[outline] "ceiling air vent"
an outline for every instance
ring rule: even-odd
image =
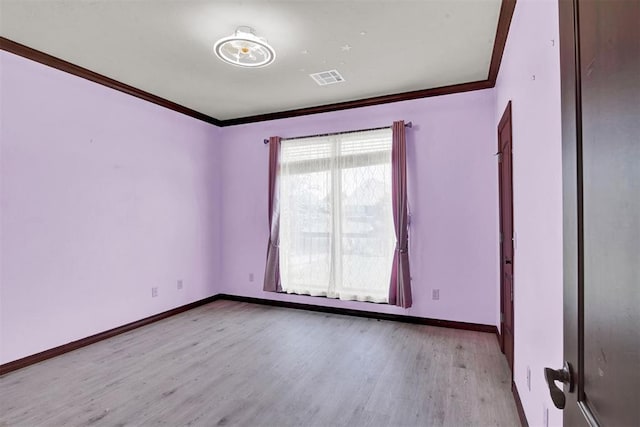
[[[336,69],[327,71],[311,74],[310,75],[318,85],[322,86],[331,84],[340,83],[344,82],[345,80]]]

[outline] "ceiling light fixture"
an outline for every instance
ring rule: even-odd
[[[236,29],[234,35],[222,38],[215,43],[214,48],[214,52],[218,58],[227,63],[237,66],[254,68],[267,66],[273,62],[275,58],[275,50],[267,43],[266,39],[256,36],[253,28],[246,26],[241,26]]]

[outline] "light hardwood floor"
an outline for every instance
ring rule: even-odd
[[[221,300],[127,333],[0,377],[0,426],[59,426],[92,425],[111,426],[168,425],[220,426],[224,425],[263,426],[518,426],[519,421],[510,389],[510,375],[495,336],[491,334],[262,306]]]

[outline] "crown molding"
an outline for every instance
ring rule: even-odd
[[[210,116],[95,72],[0,36],[0,49],[94,82],[186,115],[220,127],[231,126],[336,111],[437,96],[466,92],[491,88],[495,86],[512,18],[517,0],[502,0],[489,70],[487,79],[478,81],[367,98],[356,100],[290,110],[222,120]]]

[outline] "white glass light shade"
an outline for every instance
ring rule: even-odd
[[[275,51],[264,39],[257,37],[250,27],[241,27],[236,30],[234,35],[222,38],[215,43],[214,50],[216,56],[225,62],[236,66],[257,68],[266,66],[273,62],[275,58]]]

